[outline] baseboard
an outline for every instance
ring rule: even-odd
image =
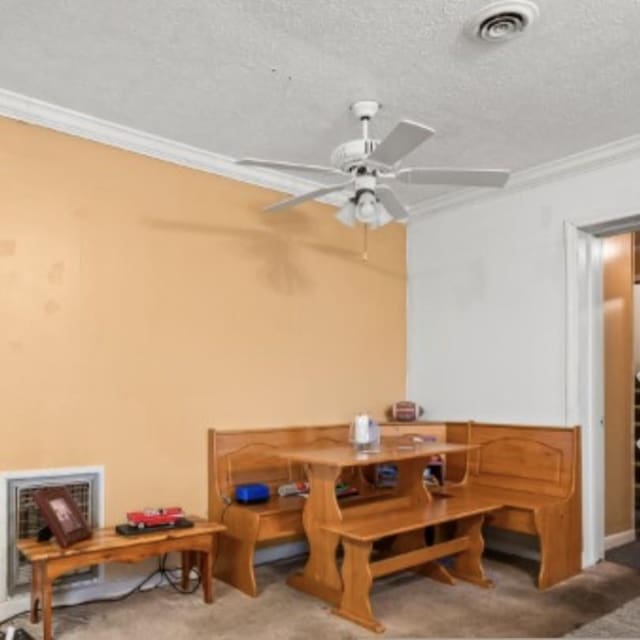
[[[634,528],[629,530],[605,536],[604,545],[605,543],[605,551],[627,544],[636,540],[636,532]]]
[[[308,545],[306,541],[297,541],[288,543],[261,548],[256,551],[254,559],[254,565],[258,565],[298,556],[304,553],[308,552]]]

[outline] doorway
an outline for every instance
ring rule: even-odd
[[[640,215],[581,227],[565,224],[567,321],[566,382],[566,424],[581,423],[583,442],[583,528],[584,534],[583,565],[588,567],[612,552],[635,539],[635,503],[636,467],[634,458],[635,446],[635,371],[633,333],[634,316],[635,245],[633,232],[640,230]]]
[[[635,374],[640,370],[640,307],[640,287],[636,284],[639,280],[640,262],[636,258],[640,235],[637,231],[603,239],[604,353],[605,389],[605,559],[636,569],[640,568],[640,542],[636,542],[637,535],[638,473],[635,427],[636,420],[640,415],[640,385]]]

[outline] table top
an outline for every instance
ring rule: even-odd
[[[391,438],[387,439],[382,438],[379,452],[364,453],[355,450],[351,444],[347,444],[322,447],[298,447],[280,450],[277,454],[292,461],[303,463],[342,467],[353,466],[363,466],[388,462],[396,462],[413,459],[426,458],[441,454],[459,453],[478,448],[479,445],[444,443],[433,442],[409,444]]]
[[[149,544],[163,541],[190,537],[206,533],[210,534],[225,530],[225,526],[217,522],[210,522],[200,519],[189,517],[194,522],[194,526],[186,528],[164,529],[156,532],[125,536],[118,534],[113,527],[94,529],[91,538],[77,542],[66,548],[60,547],[54,538],[46,542],[39,542],[33,538],[27,538],[19,539],[16,544],[18,549],[31,561],[38,561],[112,549],[119,549],[144,544]]]

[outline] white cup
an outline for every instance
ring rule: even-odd
[[[370,419],[368,415],[364,414],[358,414],[355,419],[355,442],[358,444],[367,444],[370,439],[370,433],[369,429],[370,425]]]

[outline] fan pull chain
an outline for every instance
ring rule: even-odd
[[[364,222],[363,250],[362,257],[363,261],[368,261],[368,231],[369,225],[365,223]]]

